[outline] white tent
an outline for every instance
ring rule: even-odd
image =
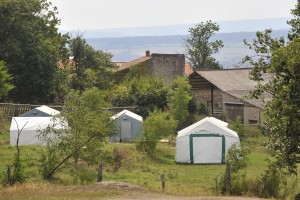
[[[21,117],[49,117],[56,116],[60,114],[60,111],[58,111],[54,109],[44,105],[43,106],[37,107],[21,115]]]
[[[13,117],[10,128],[10,145],[16,145],[17,143],[18,131],[21,131],[19,138],[19,145],[43,145],[45,142],[39,139],[38,136],[40,134],[39,130],[43,129],[49,126],[49,125],[53,126],[55,123],[55,128],[60,128],[62,124],[53,121],[53,117]]]
[[[143,118],[140,116],[126,109],[111,117],[111,120],[116,120],[116,127],[118,131],[117,135],[110,137],[110,141],[115,142],[133,142],[135,138],[141,135],[142,133],[142,128]]]
[[[228,128],[227,127],[227,123],[212,117],[207,117],[198,122],[178,132],[178,135],[176,139],[176,162],[181,163],[209,163],[213,164],[225,162],[225,155],[229,148],[235,143],[239,146],[240,142],[239,138],[236,132]]]

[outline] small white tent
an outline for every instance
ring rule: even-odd
[[[60,111],[58,111],[54,109],[44,105],[43,106],[37,107],[21,115],[21,117],[49,117],[56,116],[60,114]]]
[[[42,145],[46,142],[39,140],[38,135],[40,134],[39,130],[43,129],[51,125],[51,126],[55,125],[55,128],[62,128],[61,124],[53,121],[53,117],[13,117],[10,128],[10,145],[16,145],[17,143],[18,131],[20,131],[21,132],[19,138],[19,145]]]
[[[178,135],[176,139],[176,162],[180,163],[209,164],[225,163],[225,155],[229,148],[235,143],[239,146],[240,142],[239,138],[236,132],[228,128],[227,127],[227,123],[212,117],[207,117],[198,122],[178,132]]]
[[[135,138],[142,134],[142,128],[143,118],[140,116],[126,109],[111,117],[111,120],[116,120],[116,127],[118,131],[117,135],[110,137],[110,141],[115,142],[133,142]]]

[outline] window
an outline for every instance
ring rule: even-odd
[[[228,120],[234,121],[239,115],[241,118],[242,123],[244,122],[244,118],[243,120],[244,114],[244,104],[242,103],[235,102],[232,102],[228,103],[224,103],[225,105],[225,113],[226,111],[225,116],[226,116]]]

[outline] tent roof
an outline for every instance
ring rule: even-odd
[[[237,133],[234,131],[228,128],[227,129],[228,123],[225,122],[220,120],[213,117],[207,117],[191,125],[186,128],[179,131],[177,137],[179,137],[192,134],[194,130],[195,131],[200,132],[198,131],[205,132],[213,132],[218,134],[225,135],[233,137],[238,137]]]
[[[114,120],[124,115],[131,117],[137,120],[142,122],[143,120],[144,119],[140,116],[130,111],[125,109],[125,110],[122,111],[118,113],[111,117],[112,120]]]
[[[21,129],[25,131],[26,130],[32,130],[36,131],[37,129],[41,129],[46,128],[49,124],[53,124],[54,123],[60,127],[59,122],[53,122],[53,117],[13,117],[11,123],[10,131],[11,130],[21,130]],[[58,126],[57,128],[59,128]]]
[[[44,105],[36,108],[34,108],[40,111],[48,114],[53,116],[61,114],[59,113],[61,112],[54,109]]]

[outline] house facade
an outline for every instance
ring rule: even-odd
[[[173,80],[178,76],[183,76],[185,73],[185,58],[184,54],[160,54],[156,53],[150,54],[150,51],[146,51],[146,55],[142,57],[129,62],[118,63],[117,62],[118,66],[115,70],[115,72],[118,78],[121,79],[129,72],[132,67],[138,66],[140,70],[141,70],[145,73],[151,74],[156,76],[161,77],[167,82],[171,82]]]
[[[208,108],[212,116],[222,119],[229,120],[235,120],[237,116],[240,116],[244,124],[248,124],[252,125],[261,123],[263,119],[263,99],[252,99],[246,98],[255,87],[257,83],[249,78],[250,68],[238,68],[236,69],[210,70],[196,71],[189,75],[189,83],[191,84],[193,93],[197,100],[205,104]]]

